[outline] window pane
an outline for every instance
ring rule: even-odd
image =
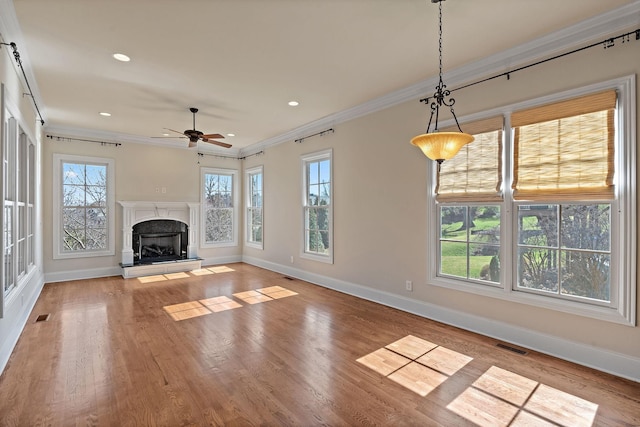
[[[102,165],[86,165],[85,171],[86,177],[85,176],[86,181],[86,185],[95,185],[102,186],[106,180],[106,167]]]
[[[478,244],[469,244],[469,278],[487,280],[491,280],[495,282],[499,282],[499,265],[498,260],[499,250],[499,246]],[[492,259],[495,258],[493,265],[493,271],[490,270]]]
[[[330,194],[331,190],[330,185],[329,183],[324,183],[320,185],[319,192],[320,199],[319,202],[320,205],[328,205],[330,202]]]
[[[228,242],[233,240],[233,209],[213,209],[206,212],[206,225],[205,234],[206,242]]]
[[[307,230],[307,251],[311,252],[320,253],[325,253],[325,248],[320,233],[316,230]]]
[[[518,208],[518,225],[519,235],[518,242],[523,245],[553,247],[558,247],[557,212],[558,205],[520,205]]]
[[[500,206],[470,206],[468,209],[470,220],[468,225],[470,230],[469,237],[470,241],[496,244],[499,243],[500,237]]]
[[[84,165],[81,164],[65,163],[63,165],[63,183],[73,185],[85,185],[84,169]]]
[[[520,247],[518,251],[518,287],[528,288],[557,293],[558,289],[557,251],[550,249],[543,249]]]
[[[308,205],[311,206],[315,206],[319,204],[320,186],[319,184],[315,184],[313,185],[309,185],[308,196]]]
[[[460,242],[452,242],[442,241],[440,247],[441,256],[440,265],[440,272],[444,274],[456,276],[464,278],[468,278],[467,269],[467,246],[466,242],[458,243]]]
[[[84,186],[68,185],[64,185],[63,189],[64,193],[63,198],[63,206],[84,206],[86,198],[85,188]]]
[[[467,241],[467,207],[441,207],[441,238],[451,240],[460,240]]]
[[[308,184],[312,185],[314,184],[318,184],[319,182],[319,167],[318,162],[310,162],[312,163],[308,163],[307,167],[308,175]]]
[[[103,249],[107,247],[107,230],[103,228],[93,228],[89,227],[86,231],[86,248],[90,250],[94,250]]]
[[[610,218],[611,204],[595,204],[593,205],[563,205],[561,212],[561,231],[562,247],[578,249],[586,249],[602,251],[610,251]]]
[[[88,208],[86,218],[88,228],[106,228],[107,218],[106,209],[96,208]]]
[[[330,161],[328,160],[324,160],[319,163],[319,178],[321,183],[328,183],[331,181],[330,176]]]
[[[610,255],[599,253],[591,253],[567,251],[563,251],[562,294],[590,298],[605,301],[610,301]]]
[[[85,224],[85,208],[64,208],[63,211],[63,227],[66,231],[67,228],[84,228]]]
[[[75,228],[65,227],[64,232],[63,250],[69,251],[86,250],[86,241],[85,228],[81,228],[79,229]]]

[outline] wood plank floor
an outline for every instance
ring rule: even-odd
[[[533,352],[522,355],[496,346],[495,340],[461,330],[245,264],[232,264],[194,272],[127,280],[118,277],[58,283],[46,285],[0,380],[0,426],[220,426],[224,425],[309,426],[321,425],[464,426],[640,426],[640,384]],[[35,322],[38,315],[50,313],[48,321]]]

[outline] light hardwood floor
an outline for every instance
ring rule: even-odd
[[[58,283],[46,285],[0,380],[0,426],[63,426],[86,425],[116,426],[251,425],[282,426],[349,425],[492,426],[640,426],[640,384],[533,352],[522,355],[497,346],[495,340],[297,280],[245,264],[232,264],[194,272],[127,280],[118,277]],[[40,314],[50,314],[48,321],[35,322]]]

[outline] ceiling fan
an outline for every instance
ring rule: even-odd
[[[204,134],[203,132],[196,130],[195,123],[195,116],[198,111],[198,108],[190,107],[189,109],[193,115],[193,129],[188,129],[183,132],[181,132],[168,128],[164,128],[164,129],[183,135],[189,139],[189,147],[196,147],[199,140],[220,146],[225,148],[229,148],[233,145],[215,140],[216,139],[224,138],[224,136],[218,133],[212,134]]]

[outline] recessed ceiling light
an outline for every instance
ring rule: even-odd
[[[290,106],[298,106],[299,104],[299,102],[297,101],[289,101],[288,104]]]
[[[130,61],[130,57],[124,54],[120,53],[116,53],[112,56],[117,60],[123,62],[128,62]]]
[[[235,135],[234,133],[228,133],[227,136],[232,137],[236,136]]]
[[[111,113],[105,112],[101,112],[99,113],[101,116],[110,117],[111,115]]]
[[[161,135],[166,136],[170,136],[170,134],[168,133],[164,133]]]

